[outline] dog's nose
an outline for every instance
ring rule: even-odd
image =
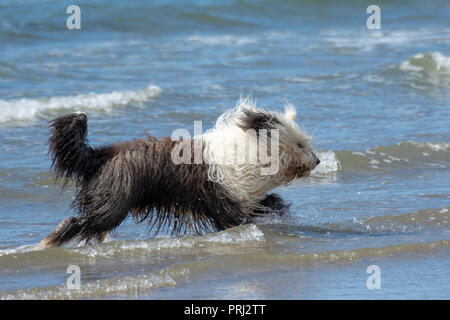
[[[319,165],[320,163],[320,159],[317,159],[317,160],[316,164]]]

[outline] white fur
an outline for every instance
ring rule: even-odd
[[[309,145],[310,138],[300,130],[294,120],[296,115],[295,109],[291,104],[286,104],[284,113],[264,110],[257,108],[254,100],[250,98],[240,98],[235,108],[226,112],[219,117],[213,129],[202,135],[205,146],[203,158],[209,165],[208,178],[222,185],[226,191],[227,195],[240,204],[244,211],[249,212],[260,207],[259,203],[266,193],[280,185],[288,183],[295,177],[288,170],[304,165],[310,170],[314,169],[317,160]],[[267,167],[254,150],[259,148],[255,132],[245,131],[239,127],[239,121],[246,110],[262,112],[277,119],[281,124],[277,125],[279,139],[278,150],[274,153],[277,155],[278,167],[275,173],[270,175],[263,175],[261,170]],[[301,148],[297,145],[301,144]]]

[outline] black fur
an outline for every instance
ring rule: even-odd
[[[281,211],[286,207],[281,199],[275,195],[270,195],[260,203],[268,209],[253,212],[249,214],[242,211],[239,204],[226,197],[222,186],[209,180],[207,176],[208,164],[174,164],[171,158],[171,150],[179,141],[173,141],[169,138],[158,139],[153,137],[143,140],[136,140],[115,145],[92,148],[87,144],[87,117],[83,114],[70,114],[58,118],[51,122],[50,127],[49,151],[52,161],[52,167],[58,179],[75,179],[77,194],[72,205],[79,216],[67,218],[48,236],[41,243],[46,246],[60,245],[73,239],[89,242],[96,239],[102,240],[106,233],[116,228],[122,223],[129,213],[139,222],[149,219],[151,228],[172,228],[172,234],[181,234],[190,230],[200,233],[206,231],[222,230],[251,221],[256,216],[266,212]]]
[[[247,109],[243,111],[243,116],[239,120],[238,126],[242,129],[246,131],[251,129],[256,131],[257,135],[259,132],[259,130],[264,129],[269,130],[275,128],[275,125],[280,124],[280,121],[276,118],[272,116],[261,111],[253,111]],[[270,131],[267,132],[270,138]]]

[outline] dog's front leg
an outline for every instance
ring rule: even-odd
[[[289,210],[290,204],[286,204],[284,200],[277,194],[273,193],[267,195],[264,199],[260,201],[260,205],[261,205],[266,209],[260,210],[255,210],[255,213],[261,214],[262,213],[275,213],[281,216],[283,215]]]

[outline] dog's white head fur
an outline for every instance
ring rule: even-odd
[[[222,185],[229,197],[240,203],[244,210],[250,211],[259,208],[258,203],[266,193],[280,185],[285,184],[298,177],[307,175],[318,165],[318,159],[311,149],[310,144],[311,138],[300,130],[295,121],[296,111],[294,107],[286,102],[284,113],[266,110],[258,108],[254,100],[250,98],[240,98],[235,108],[226,112],[219,117],[213,129],[205,133],[202,138],[205,145],[204,158],[209,165],[208,174],[209,179]]]

